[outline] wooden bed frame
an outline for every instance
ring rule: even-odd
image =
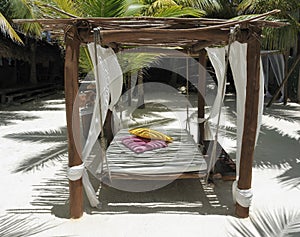
[[[238,25],[239,31],[235,40],[248,44],[247,55],[247,80],[244,129],[243,133],[238,188],[242,190],[247,190],[251,188],[252,172],[252,167],[257,126],[260,79],[260,52],[261,28],[266,26],[271,27],[282,27],[284,23],[266,21],[264,17],[280,12],[275,10],[270,12],[256,16],[250,19],[240,20],[231,20],[196,18],[155,18],[151,17],[105,18],[82,18],[60,19],[38,19],[34,20],[26,19],[13,20],[15,24],[21,24],[27,22],[38,22],[47,30],[52,30],[65,36],[65,89],[69,160],[69,167],[76,166],[82,164],[80,148],[76,150],[73,133],[80,131],[79,123],[73,125],[73,121],[79,121],[79,113],[73,113],[73,106],[78,90],[78,66],[80,45],[94,41],[93,32],[94,27],[101,27],[101,44],[111,47],[116,51],[135,46],[156,46],[167,47],[178,46],[187,52],[199,55],[199,61],[205,68],[206,62],[206,52],[204,48],[208,46],[228,44],[231,28]],[[70,218],[80,218],[83,213],[83,200],[82,179],[75,181],[69,181],[70,191]],[[204,92],[205,85],[201,84],[199,79],[200,92],[198,98],[198,118],[204,118]],[[249,217],[249,207],[243,207],[237,202],[236,207],[236,214],[240,217]],[[199,123],[199,142],[203,141],[204,128],[202,123]],[[111,133],[109,119],[106,124],[106,134]],[[205,71],[199,77],[206,78]]]

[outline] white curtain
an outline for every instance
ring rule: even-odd
[[[238,189],[237,185],[237,181],[239,177],[239,172],[241,153],[242,143],[242,139],[244,127],[244,122],[245,104],[246,96],[247,74],[247,44],[242,44],[238,42],[234,42],[231,47],[231,50],[229,58],[233,75],[234,80],[236,89],[237,103],[236,107],[237,109],[237,139],[236,162],[236,180],[233,184],[233,196],[234,202],[237,200],[239,204],[245,207],[249,207],[252,199],[252,189],[244,190]],[[260,129],[262,117],[263,109],[264,83],[264,76],[263,69],[262,60],[260,60],[260,86],[258,106],[258,111],[257,126],[256,137],[255,141],[257,142],[258,136]]]
[[[270,54],[269,53],[268,58],[270,61],[271,66],[273,71],[275,75],[275,76],[278,86],[280,86],[284,78],[285,70],[285,63],[283,54]],[[280,101],[282,101],[284,96],[284,88],[282,88],[281,91],[282,97],[281,95]]]
[[[269,61],[268,56],[267,54],[263,54],[261,57],[262,63],[263,68],[265,89],[266,93],[265,93],[267,97],[270,97],[271,95],[268,89],[269,79]]]
[[[236,158],[237,178],[239,175],[239,168],[241,152],[242,141],[244,122],[245,104],[246,96],[247,74],[247,44],[242,44],[238,42],[234,42],[231,47],[231,50],[229,58],[233,75],[233,78],[235,83],[237,100],[236,99],[237,117],[237,145]],[[258,137],[260,129],[262,117],[263,109],[264,84],[264,74],[263,69],[262,60],[260,60],[260,86],[259,99],[258,110],[257,127],[256,142]]]
[[[210,112],[210,118],[212,118],[212,119],[218,115],[219,111],[219,109],[222,105],[223,100],[224,96],[224,91],[222,91],[222,86],[224,82],[225,70],[226,64],[225,60],[225,56],[226,52],[225,51],[225,47],[217,47],[215,48],[206,48],[207,53],[211,63],[214,68],[215,71],[218,84],[217,96],[216,97],[213,105]]]
[[[87,160],[96,142],[101,131],[100,120],[100,108],[101,106],[102,124],[103,126],[108,109],[112,110],[116,117],[114,106],[118,101],[121,95],[123,81],[122,72],[116,56],[111,48],[104,48],[99,45],[96,46],[97,52],[97,57],[98,65],[96,65],[95,52],[95,44],[93,43],[88,44],[88,49],[92,60],[96,84],[96,98],[88,136],[83,148],[82,157],[83,164],[79,166],[70,167],[68,171],[68,177],[72,180],[76,180],[82,177],[85,190],[91,206],[96,207],[99,203],[95,192],[89,180],[86,168],[93,160]],[[99,100],[101,97],[101,105],[100,107]],[[102,155],[100,151],[98,155]]]
[[[246,94],[247,72],[247,44],[242,44],[238,42],[234,42],[231,46],[231,50],[229,55],[229,59],[232,71],[234,81],[236,90],[236,99],[237,121],[237,138],[236,161],[236,166],[237,178],[239,175],[240,156],[241,154],[242,140],[244,120],[244,111]]]

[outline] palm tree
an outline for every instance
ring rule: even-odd
[[[282,10],[279,14],[269,17],[270,20],[279,20],[288,22],[291,25],[275,29],[277,28],[266,28],[262,31],[265,38],[263,42],[263,47],[267,49],[277,49],[284,51],[288,51],[297,45],[297,39],[299,30],[300,32],[299,16],[300,2],[297,0],[280,1],[274,0],[243,0],[238,7],[240,14],[258,14],[266,12],[275,9]]]
[[[2,1],[0,4],[0,28],[3,33],[8,35],[11,39],[17,42],[22,42],[22,41],[14,29],[11,24],[11,19],[16,18],[32,19],[40,17],[40,12],[36,4],[34,4],[32,0],[12,0],[8,1]],[[35,23],[31,24],[27,24],[19,26],[18,30],[27,35],[33,36],[37,36],[39,37],[41,33],[41,29],[40,25]]]
[[[21,39],[7,20],[5,16],[1,13],[1,9],[0,11],[0,30],[3,34],[7,35],[14,41],[19,43],[23,43]]]

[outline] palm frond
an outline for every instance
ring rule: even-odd
[[[294,189],[292,188],[296,188],[300,189],[300,177],[299,173],[300,163],[294,160],[290,160],[288,164],[292,167],[286,171],[282,174],[277,177],[277,178],[282,185],[287,188]]]
[[[30,19],[34,19],[39,18],[39,10],[35,4],[33,2],[24,0],[12,0],[10,1],[9,2],[9,10],[11,13],[11,17],[13,18]],[[21,31],[27,34],[30,34],[36,36],[40,36],[41,32],[41,28],[40,24],[36,23],[26,23],[19,26]]]
[[[80,72],[86,74],[92,71],[93,67],[92,61],[91,60],[90,55],[86,46],[82,46],[80,49],[80,53],[79,64]]]
[[[275,0],[267,0],[269,1],[263,0],[244,0],[238,5],[238,10],[244,13],[250,14],[255,12],[258,13],[262,13],[275,9],[280,9],[281,11],[282,12],[277,15],[286,15],[287,13],[297,9],[300,5],[299,1],[297,0],[285,0],[281,1]]]
[[[294,28],[289,26],[284,26],[286,27],[276,28],[264,28],[262,33],[264,37],[262,45],[264,49],[271,49],[269,50],[276,49],[280,49],[278,50],[284,51],[288,50],[297,44],[298,30]]]
[[[44,1],[40,3],[40,5],[43,11],[48,15],[55,18],[62,18],[75,17],[82,16],[84,15],[80,7],[80,1],[64,0],[47,0],[45,4]]]
[[[43,167],[54,161],[60,160],[67,154],[68,150],[66,132],[66,128],[62,128],[59,130],[30,132],[28,132],[13,134],[6,135],[5,138],[15,139],[14,140],[27,142],[48,143],[57,143],[49,149],[35,156],[29,158],[25,160],[16,168],[14,172],[24,172],[29,171]]]
[[[161,56],[160,54],[154,53],[131,52],[128,52],[124,51],[117,54],[118,60],[124,74],[125,73],[129,72],[133,73],[137,73],[140,69],[149,67],[151,64],[156,63],[158,62]]]
[[[23,41],[21,39],[9,23],[6,19],[2,14],[0,11],[0,30],[3,34],[7,35],[14,41],[18,43],[24,44],[23,43]]]
[[[57,161],[61,161],[67,153],[68,151],[67,143],[66,142],[55,146],[56,147],[51,148],[47,150],[43,153],[25,160],[15,169],[14,173],[21,172],[26,172],[42,168],[48,165],[52,162]]]
[[[40,118],[38,116],[34,116],[26,115],[19,113],[14,113],[3,111],[1,111],[0,114],[1,118],[0,122],[0,126],[5,126],[10,124],[14,124],[16,120],[23,120],[21,121],[28,120],[32,120]]]
[[[156,17],[201,17],[205,15],[205,12],[201,10],[189,7],[185,7],[179,6],[176,5],[176,6],[167,7],[157,11],[154,15]]]
[[[125,11],[124,12],[123,16],[137,16],[141,15],[141,11],[142,13],[144,9],[145,10],[146,7],[147,9],[147,5],[146,5],[139,3],[131,3],[133,4],[128,4],[128,5]]]
[[[234,228],[228,232],[228,236],[247,236],[251,237],[260,236],[290,236],[293,234],[300,234],[300,211],[297,209],[288,210],[285,208],[277,208],[275,209],[261,209],[251,214],[250,218],[250,222],[251,223],[236,219],[229,224]]]
[[[66,133],[66,129],[64,128],[59,129],[61,130],[42,131],[32,132],[28,132],[12,134],[6,135],[5,138],[13,139],[15,140],[22,141],[43,143],[58,142],[66,142],[67,140]]]
[[[264,49],[273,50],[279,50],[284,51],[288,50],[295,45],[296,45],[297,41],[297,36],[300,28],[299,27],[299,23],[294,19],[293,18],[294,23],[291,21],[289,21],[290,25],[288,25],[284,27],[276,28],[264,27],[262,33],[263,37],[262,44],[262,48]],[[259,15],[260,14],[250,14],[246,15],[241,15],[233,18],[230,20],[239,20],[250,19]],[[288,22],[288,20],[288,19],[281,18],[272,16],[270,16],[265,19],[267,20],[277,22]]]
[[[45,231],[50,229],[54,227],[54,225],[50,225],[49,223],[44,222],[42,223],[38,220],[29,216],[7,215],[4,215],[0,216],[0,236],[3,237],[28,237]]]
[[[127,2],[124,0],[88,0],[83,2],[81,8],[82,6],[83,11],[87,13],[89,16],[96,17],[118,17],[123,15],[127,8]]]

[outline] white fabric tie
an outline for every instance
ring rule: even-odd
[[[89,180],[88,174],[86,169],[84,165],[84,163],[81,164],[76,166],[70,167],[67,168],[67,176],[69,180],[74,181],[78,180],[81,178],[82,178],[83,186],[85,190],[91,206],[94,207],[98,207],[99,203],[100,203],[95,194],[95,192]]]
[[[76,166],[70,167],[67,168],[67,176],[69,180],[74,181],[78,180],[82,177],[84,169],[85,169],[83,162],[82,164]]]
[[[209,120],[205,118],[198,118],[198,123],[202,124],[200,123],[205,123]]]
[[[233,183],[232,190],[233,195],[233,199],[234,203],[237,203],[243,207],[248,208],[246,207],[250,207],[252,200],[253,194],[252,189],[242,190],[237,187],[237,181],[236,179]]]

